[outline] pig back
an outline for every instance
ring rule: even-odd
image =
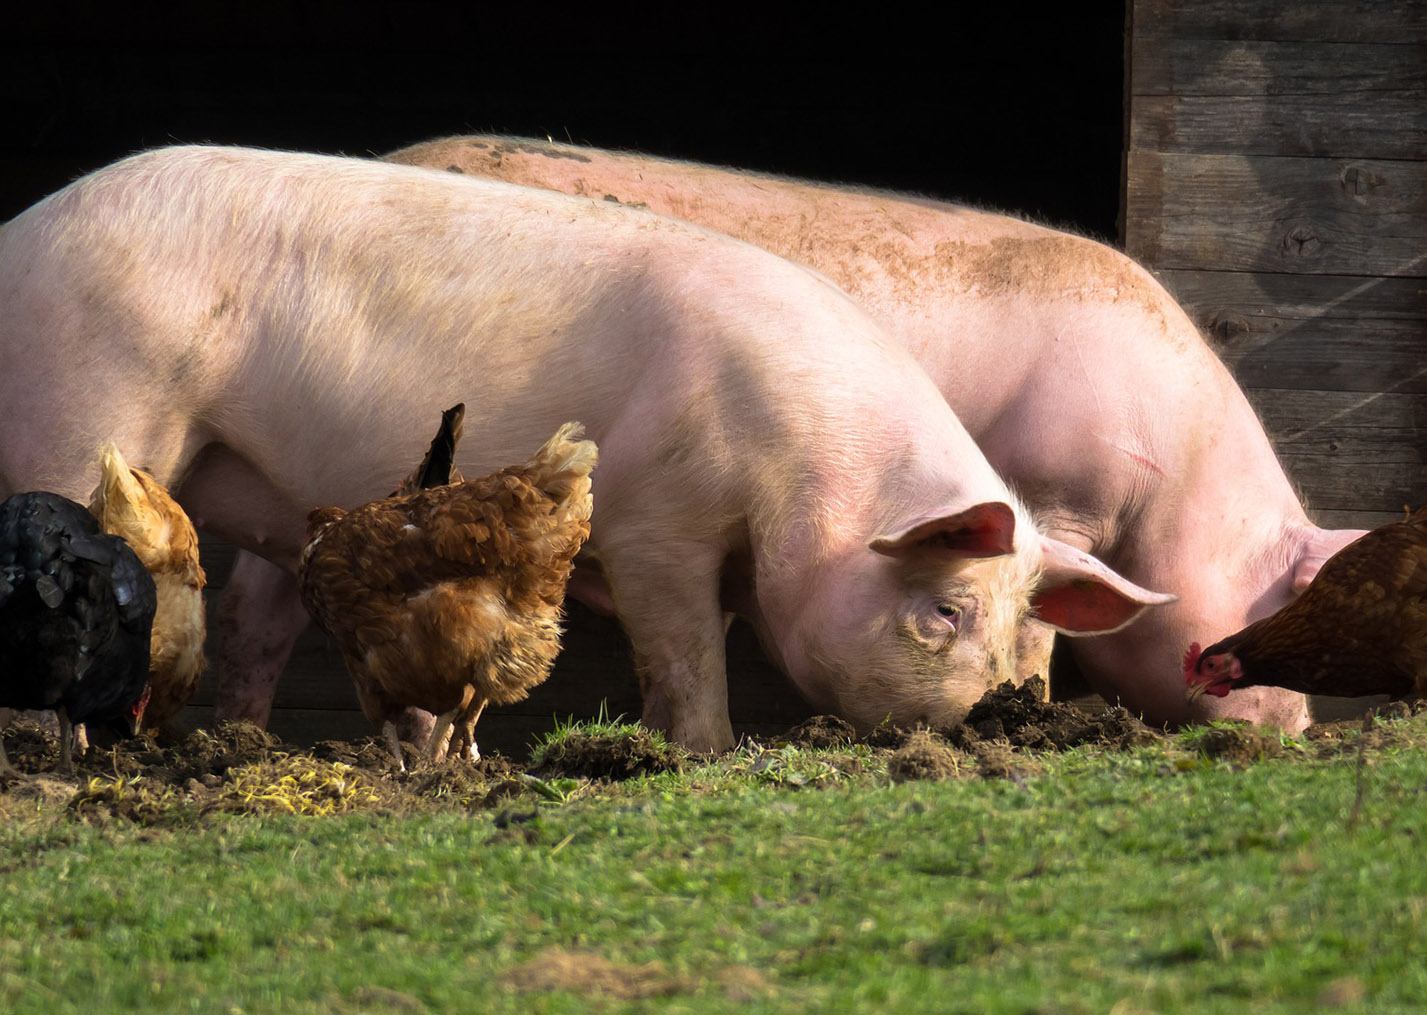
[[[580,419],[605,452],[601,472],[606,479],[635,458],[619,445],[657,445],[648,435],[673,427],[690,400],[712,400],[725,410],[717,432],[730,467],[738,465],[737,441],[758,438],[759,456],[789,454],[788,445],[823,427],[845,428],[869,409],[884,418],[889,402],[907,407],[891,430],[944,429],[972,472],[991,473],[928,381],[825,279],[732,238],[623,207],[428,170],[317,156],[191,146],[145,153],[82,179],[5,228],[7,236],[48,284],[79,298],[47,314],[35,309],[55,301],[23,281],[0,324],[7,349],[28,342],[43,375],[79,378],[63,354],[103,339],[103,370],[86,383],[201,427],[261,469],[295,503],[354,503],[384,491],[404,472],[440,407],[465,400],[474,418],[460,469],[475,475],[526,457],[561,421]]]

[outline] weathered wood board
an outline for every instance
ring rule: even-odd
[[[1311,509],[1323,524],[1372,526],[1400,516],[1403,505],[1427,502],[1427,4],[1424,0],[1298,3],[1285,0],[1134,0],[1130,18],[1124,237],[1127,251],[1148,265],[1192,314],[1239,379]]]
[[[1350,276],[1303,276],[1287,274],[1157,270],[1160,279],[1190,311],[1244,386],[1337,391],[1427,393],[1427,279],[1369,278]]]
[[[1131,11],[1136,39],[1171,38],[1187,40],[1417,44],[1427,44],[1427,4],[1420,0],[1356,0],[1349,2],[1323,0],[1136,0]]]
[[[1182,269],[1214,265],[1218,271],[1277,272],[1411,278],[1427,275],[1427,251],[1421,240],[1427,233],[1427,162],[1356,159],[1198,155],[1143,151],[1133,157],[1127,198],[1126,243],[1142,259],[1159,268]]]

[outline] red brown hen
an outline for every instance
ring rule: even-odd
[[[322,507],[309,514],[308,541],[300,563],[301,597],[314,618],[338,643],[367,718],[379,723],[399,762],[402,757],[392,721],[405,706],[426,709],[440,716],[426,748],[434,760],[441,754],[447,731],[455,724],[453,749],[476,757],[473,729],[485,705],[519,701],[546,678],[558,652],[563,598],[575,556],[588,536],[592,503],[590,474],[597,461],[597,450],[578,424],[567,423],[526,463],[479,479],[432,487],[374,502],[349,512]],[[453,430],[450,415],[443,418],[443,433]]]
[[[1205,695],[1224,696],[1234,689],[1259,685],[1277,686],[1306,693],[1351,697],[1378,694],[1402,696],[1427,694],[1427,506],[1400,521],[1369,532],[1331,557],[1301,596],[1285,608],[1204,650],[1192,644],[1183,661],[1189,698]]]

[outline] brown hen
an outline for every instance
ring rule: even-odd
[[[454,750],[477,757],[473,729],[485,705],[518,702],[547,677],[558,651],[564,593],[576,554],[588,536],[592,504],[590,474],[598,459],[595,443],[580,439],[582,427],[568,422],[528,462],[479,479],[416,490],[346,512],[336,507],[312,511],[299,572],[303,600],[315,620],[336,640],[369,720],[379,723],[399,763],[403,760],[392,722],[405,706],[439,713],[426,750],[434,761],[440,756],[448,729],[455,723]]]
[[[1331,557],[1299,598],[1280,611],[1203,650],[1192,644],[1183,661],[1189,698],[1207,694],[1223,697],[1234,689],[1258,685],[1276,686],[1306,693],[1349,697],[1380,694],[1399,696],[1427,694],[1427,506],[1400,521],[1369,532]]]
[[[149,698],[142,715],[142,728],[158,729],[179,713],[192,697],[205,666],[203,649],[206,631],[203,595],[206,577],[200,562],[197,534],[188,516],[161,484],[145,470],[130,467],[116,446],[108,444],[101,451],[102,478],[91,497],[89,509],[105,532],[125,539],[152,576],[158,600],[151,635]]]

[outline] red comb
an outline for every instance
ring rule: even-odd
[[[1193,642],[1186,651],[1183,658],[1183,671],[1187,683],[1192,683],[1196,667],[1202,652],[1202,648],[1198,642]]]

